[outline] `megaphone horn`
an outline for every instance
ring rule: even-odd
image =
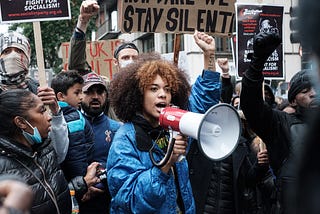
[[[160,125],[165,128],[170,128],[175,131],[178,131],[183,134],[191,137],[197,140],[200,150],[210,159],[215,161],[224,159],[233,152],[237,145],[241,132],[241,120],[236,110],[230,104],[217,104],[209,109],[205,114],[190,112],[178,108],[170,107],[162,108],[159,119]]]

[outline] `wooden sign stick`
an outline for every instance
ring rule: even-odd
[[[38,69],[38,74],[40,86],[47,86],[45,70],[43,52],[42,42],[41,31],[40,22],[38,21],[34,21],[36,22],[33,22],[34,35],[35,43],[36,54]]]
[[[175,65],[178,66],[179,56],[181,36],[181,34],[175,34],[174,43],[174,58],[173,60]]]

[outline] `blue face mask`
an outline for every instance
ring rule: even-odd
[[[22,133],[23,135],[30,145],[39,144],[43,143],[42,138],[37,128],[38,127],[33,127],[29,122],[25,120],[28,125],[33,129],[33,134],[31,134],[22,130]]]

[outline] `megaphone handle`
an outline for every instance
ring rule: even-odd
[[[167,152],[165,156],[161,161],[157,162],[155,160],[153,156],[153,146],[149,151],[149,155],[151,160],[153,164],[159,168],[163,167],[168,161],[170,157],[173,150],[174,145],[175,141],[175,140],[176,139],[172,138],[169,143]]]
[[[176,136],[180,133],[177,131],[171,130],[172,132],[170,141],[172,139],[174,139],[175,141]],[[180,155],[178,158],[178,162],[181,162],[184,158],[185,160],[185,155]]]

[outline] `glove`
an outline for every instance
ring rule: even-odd
[[[264,67],[264,64],[270,55],[271,55],[281,42],[281,39],[278,33],[270,32],[260,32],[260,33],[254,36],[253,46],[253,50],[254,52],[251,58],[251,66],[254,70],[258,71],[262,71]]]

